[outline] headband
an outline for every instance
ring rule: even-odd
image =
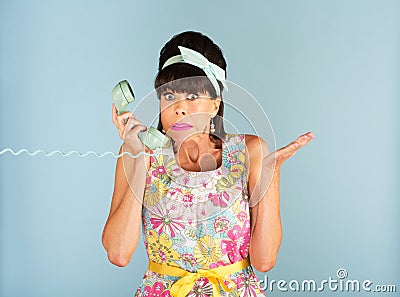
[[[228,89],[225,79],[225,72],[222,68],[215,64],[208,61],[208,59],[198,52],[188,48],[182,46],[178,46],[178,47],[182,55],[177,55],[170,58],[166,61],[161,69],[163,69],[168,66],[175,63],[187,63],[200,68],[203,70],[215,89],[218,97],[220,94],[220,89],[217,80],[221,81],[225,89]]]

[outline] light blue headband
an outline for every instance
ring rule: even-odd
[[[226,90],[228,89],[225,79],[225,72],[222,68],[215,64],[208,61],[208,59],[198,52],[188,48],[182,46],[178,46],[178,47],[182,55],[177,55],[170,58],[165,62],[162,68],[163,69],[169,65],[176,63],[187,63],[200,68],[203,70],[216,90],[217,96],[220,96],[220,89],[217,80],[221,81],[221,82]]]

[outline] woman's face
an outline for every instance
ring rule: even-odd
[[[161,115],[161,120],[163,128],[166,132],[167,135],[176,141],[182,141],[194,135],[205,132],[209,133],[210,119],[216,115],[218,111],[220,102],[220,96],[215,99],[210,97],[208,92],[204,93],[192,92],[194,93],[178,93],[167,90],[161,93],[160,101]]]

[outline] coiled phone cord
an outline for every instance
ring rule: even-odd
[[[0,155],[4,154],[7,152],[9,152],[15,156],[16,156],[24,152],[31,156],[34,156],[39,153],[43,153],[45,156],[49,157],[57,153],[59,153],[62,157],[66,157],[75,154],[80,157],[86,157],[90,155],[94,155],[98,158],[101,158],[105,156],[110,155],[114,157],[114,158],[118,158],[124,155],[128,155],[133,158],[137,158],[142,155],[154,156],[156,154],[153,154],[142,152],[136,155],[132,155],[132,154],[128,152],[124,152],[120,154],[116,154],[112,152],[106,152],[101,154],[97,154],[99,153],[93,151],[89,151],[83,154],[82,154],[77,151],[71,151],[67,153],[64,153],[58,150],[53,151],[48,153],[45,151],[40,149],[33,152],[30,152],[30,151],[26,149],[22,149],[16,152],[10,148],[6,148],[0,151]]]

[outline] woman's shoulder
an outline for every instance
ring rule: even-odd
[[[259,136],[257,135],[248,134],[230,133],[225,133],[225,135],[224,139],[226,139],[228,140],[233,138],[245,140],[247,145],[247,143],[259,143],[261,143],[259,142],[266,144],[266,141]]]
[[[224,139],[226,144],[230,143],[231,144],[244,144],[246,148],[246,149],[250,154],[255,156],[256,155],[261,154],[261,156],[264,156],[269,153],[268,146],[267,142],[259,136],[258,135],[246,134],[242,134],[226,133]]]
[[[245,163],[261,163],[263,158],[269,154],[268,144],[267,143],[264,139],[257,135],[246,134],[242,134],[244,135],[245,144],[246,148],[246,158],[247,162]]]
[[[246,147],[250,150],[258,150],[262,149],[263,150],[268,149],[268,147],[267,143],[264,139],[257,135],[247,134],[243,134],[243,137],[245,141]]]

